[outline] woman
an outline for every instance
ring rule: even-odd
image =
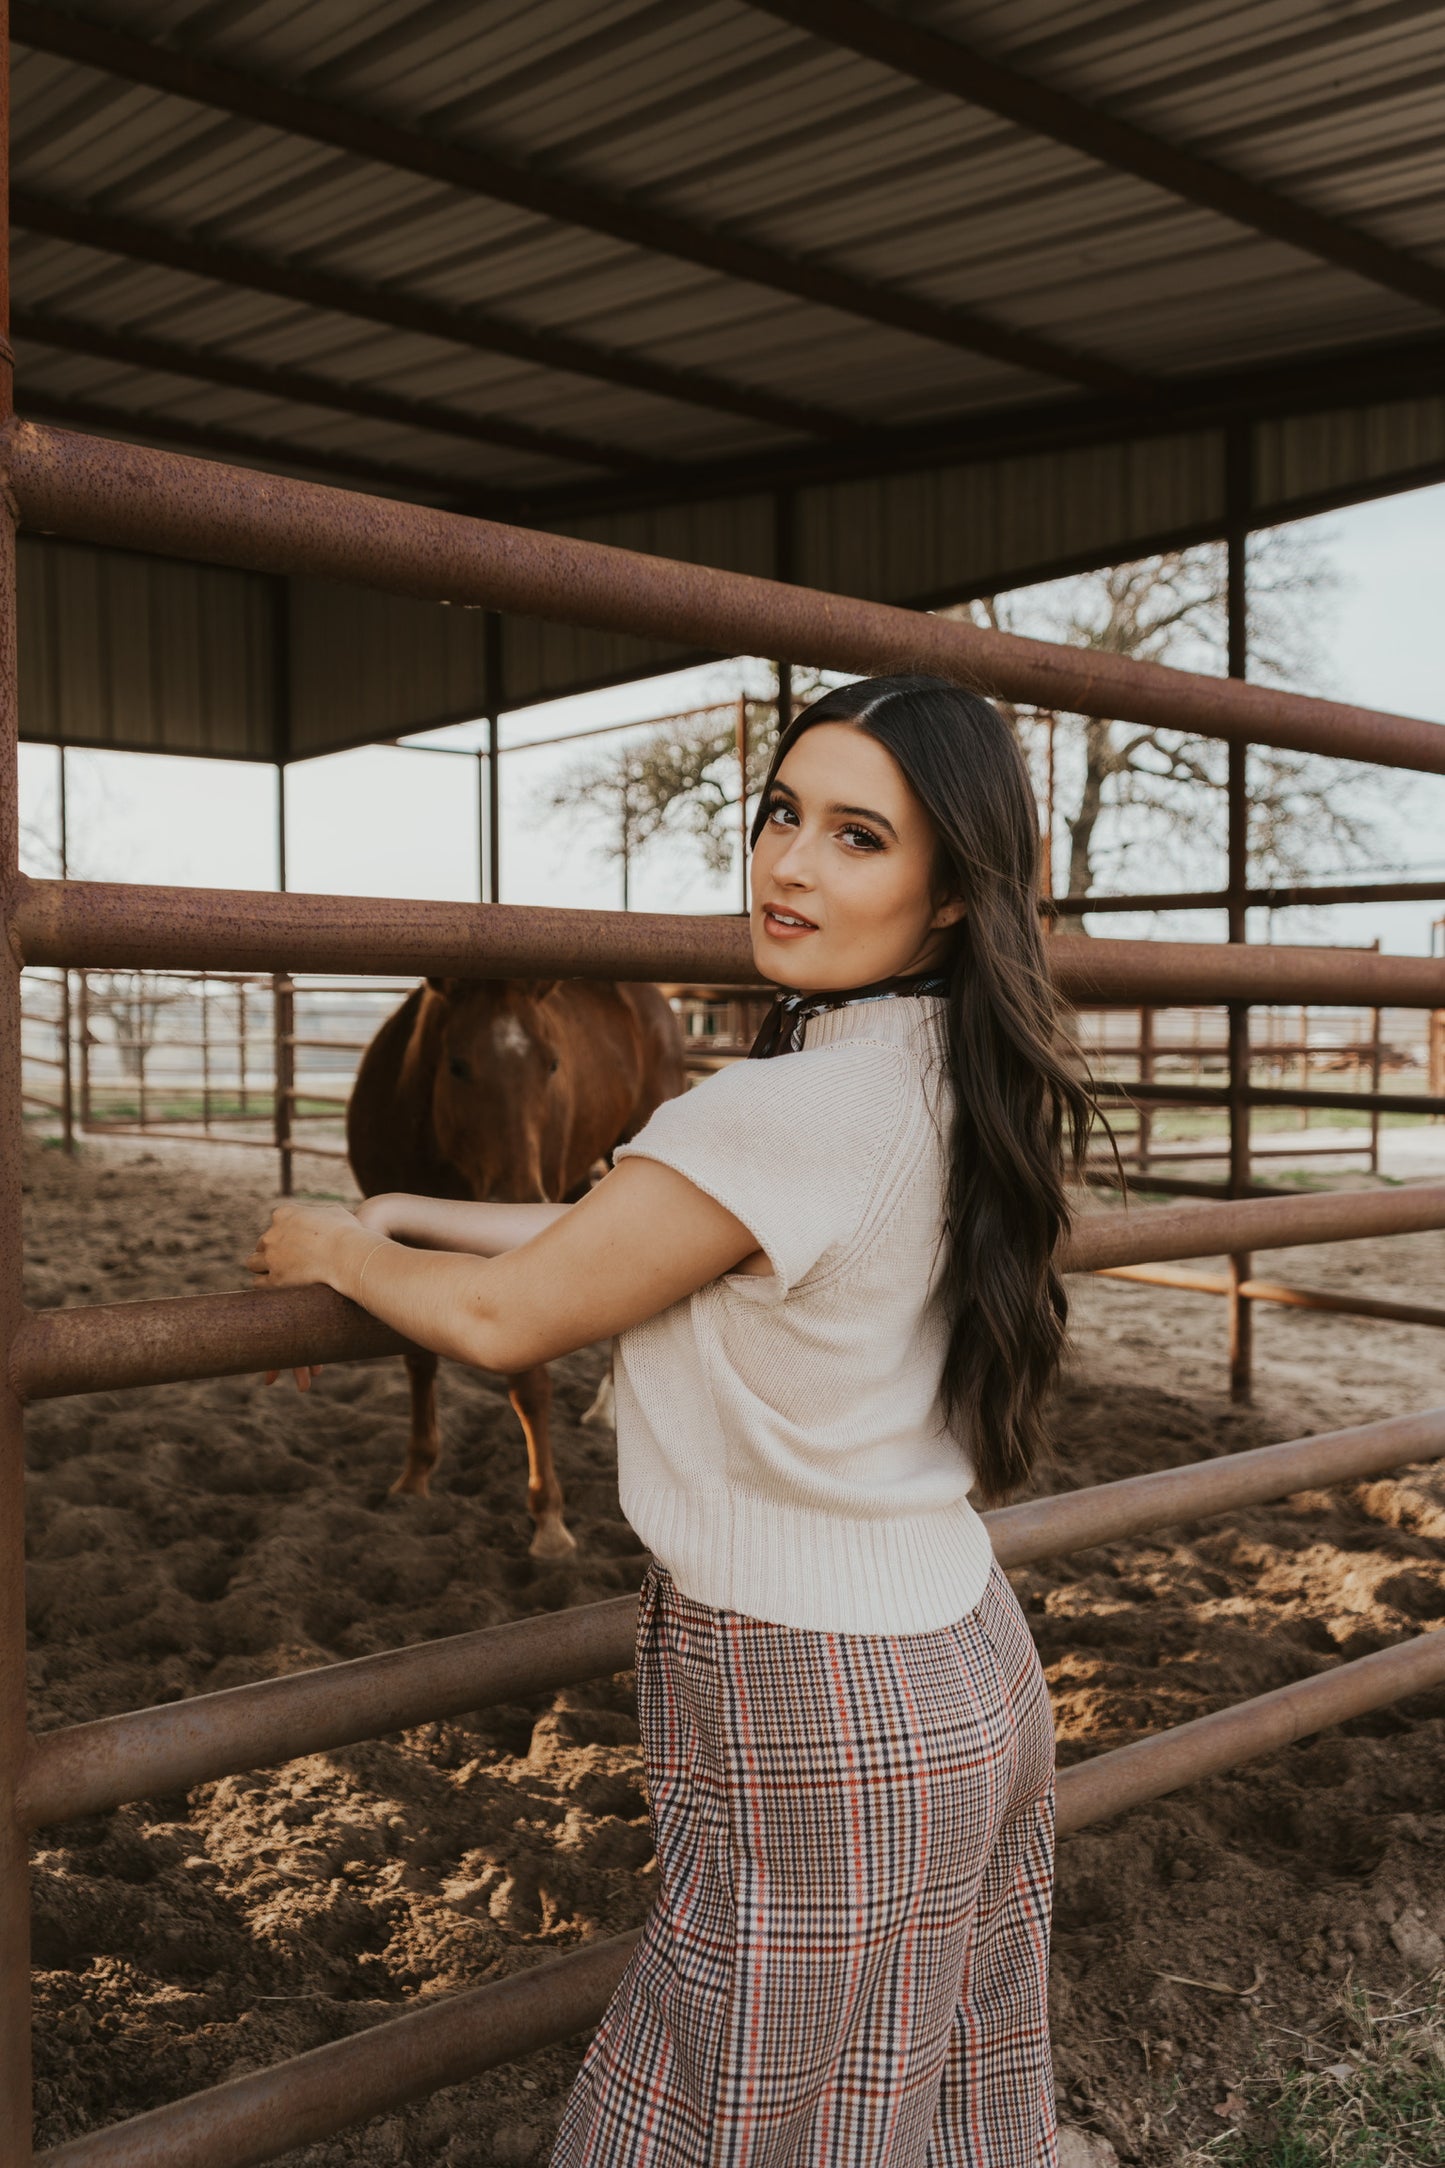
[[[1046,1996],[1052,1865],[1053,1735],[1043,1677],[1021,1614],[967,1493],[999,1500],[1028,1475],[1066,1314],[1053,1256],[1066,1229],[1065,1158],[1078,1165],[1091,1109],[1059,1057],[1037,914],[1037,813],[1016,743],[994,707],[942,681],[920,676],[870,680],[825,694],[781,736],[753,828],[751,935],[759,974],[784,989],[752,1054],[659,1109],[590,1194],[572,1207],[375,1198],[361,1208],[282,1206],[249,1264],[264,1285],[329,1284],[427,1347],[490,1371],[513,1372],[615,1335],[620,1503],[653,1555],[641,1593],[636,1670],[660,1894],[567,2102],[553,2168],[923,2168],[1038,2168],[1056,2155]]]

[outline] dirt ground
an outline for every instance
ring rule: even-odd
[[[619,1677],[46,1831],[35,1858],[39,2142],[56,2142],[641,1921],[652,1891],[645,1797],[629,1676]],[[520,1433],[497,1383],[453,1368],[444,1371],[445,1458],[429,1501],[388,1496],[402,1453],[407,1391],[397,1362],[328,1370],[308,1398],[237,1378],[55,1402],[31,1411],[32,1696],[39,1727],[67,1723],[633,1590],[646,1556],[617,1509],[611,1437],[576,1427],[602,1370],[593,1351],[555,1366],[557,1454],[579,1557],[563,1567],[530,1561]],[[1266,2038],[1323,2035],[1343,1984],[1396,1996],[1445,1964],[1445,1691],[1400,1705],[1062,1843],[1053,1996],[1059,2100],[1072,2122],[1108,2137],[1122,2159],[1161,2168],[1250,2118],[1245,2087]],[[1014,1577],[1049,1671],[1065,1763],[1445,1623],[1445,1472],[1428,1468],[1079,1555]],[[1258,1314],[1258,1404],[1241,1413],[1223,1397],[1224,1305],[1211,1297],[1094,1280],[1075,1284],[1077,1358],[1054,1411],[1060,1488],[1444,1402],[1445,1340],[1428,1330],[1285,1310]],[[34,1154],[27,1207],[32,1301],[44,1306],[229,1289],[270,1197],[267,1156],[114,1145]],[[544,2161],[583,2044],[579,2039],[289,2158],[293,2168],[529,2168]],[[1445,1234],[1270,1256],[1268,1276],[1445,1303]]]

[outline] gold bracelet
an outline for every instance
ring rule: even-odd
[[[382,1237],[368,1253],[359,1272],[355,1293],[352,1299],[363,1308],[362,1293],[366,1271],[380,1248],[387,1246],[389,1238]]]

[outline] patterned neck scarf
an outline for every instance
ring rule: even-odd
[[[862,987],[835,992],[791,991],[778,997],[768,1012],[747,1058],[765,1058],[801,1050],[807,1021],[814,1016],[869,1001],[914,996],[945,996],[949,989],[946,975],[934,973],[887,978]]]

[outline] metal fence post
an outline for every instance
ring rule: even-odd
[[[740,908],[745,918],[749,911],[748,879],[749,827],[747,803],[748,783],[748,729],[747,698],[745,693],[738,696],[735,735],[740,783],[739,818],[740,832]],[[780,685],[783,666],[779,665]],[[780,690],[780,712],[782,695]]]
[[[1141,1006],[1139,1013],[1139,1037],[1138,1068],[1139,1082],[1143,1087],[1152,1084],[1155,1076],[1154,1047],[1154,1010],[1148,1006]],[[1141,1095],[1137,1111],[1136,1153],[1138,1169],[1141,1175],[1148,1172],[1152,1139],[1152,1109],[1147,1095]]]
[[[1370,1045],[1370,1092],[1377,1097],[1381,1087],[1383,1043],[1382,1038],[1382,1009],[1377,1005],[1372,1012],[1372,1027]],[[1380,1158],[1381,1111],[1377,1104],[1370,1111],[1370,1171],[1378,1176]],[[1376,936],[1372,946],[1377,953],[1381,946],[1380,936]]]
[[[243,1125],[249,1113],[247,1063],[248,1050],[247,1041],[247,981],[242,976],[236,980],[237,1004],[237,1046],[239,1114]]]
[[[294,1156],[292,1138],[294,1102],[295,1050],[294,985],[287,974],[276,974],[272,979],[275,1057],[274,1136],[280,1162],[280,1189],[283,1196],[293,1193]]]
[[[144,991],[144,977],[138,973],[135,978],[142,991],[137,1000],[135,1011],[137,1035],[134,1044],[137,1082],[138,1124],[143,1131],[148,1125],[149,1117],[148,1082],[147,1066],[149,1051],[145,1038]]]
[[[24,1589],[24,1444],[22,1411],[5,1362],[0,1380],[0,1597],[0,1899],[0,2156],[10,2168],[24,2168],[31,2158],[28,1845],[15,1813],[15,1787],[26,1752],[26,1631]],[[0,1278],[0,1342],[8,1352],[20,1326],[22,1305],[22,1085],[19,957],[7,939],[0,957]],[[0,515],[0,818],[8,921],[18,872],[18,743],[14,649],[15,537],[12,517]],[[8,347],[0,369],[8,385]]]
[[[78,1017],[77,1045],[79,1058],[80,1110],[80,1124],[82,1131],[88,1130],[92,1123],[92,1095],[90,1061],[90,1013],[88,972],[81,970],[78,974]]]
[[[9,1355],[22,1321],[23,1234],[22,1230],[23,1084],[21,1038],[21,951],[12,938],[0,943],[0,1344],[7,1360],[0,1367],[0,1715],[0,2156],[10,2168],[24,2168],[32,2160],[29,1846],[17,1812],[16,1790],[27,1750],[26,1622],[24,1592],[24,1442],[22,1409],[10,1373]],[[19,878],[19,777],[16,657],[16,545],[13,503],[7,490],[0,520],[0,874],[9,931]],[[0,421],[9,423],[13,412],[13,364],[9,342],[8,178],[9,122],[8,10],[0,0],[0,192],[7,217],[0,224]]]
[[[1250,440],[1247,427],[1234,427],[1227,436],[1225,453],[1226,549],[1227,674],[1244,680],[1248,663],[1247,554],[1250,495]],[[1245,1001],[1228,1006],[1229,1146],[1229,1196],[1248,1196],[1251,1186],[1250,1139],[1250,1007]],[[1228,942],[1243,943],[1247,940],[1248,826],[1247,742],[1231,739],[1228,749],[1227,790],[1227,842]],[[1252,1257],[1243,1252],[1229,1258],[1229,1374],[1231,1399],[1242,1402],[1250,1398],[1252,1382],[1252,1315],[1250,1301],[1240,1290],[1252,1273]]]
[[[73,1156],[75,1147],[72,1008],[71,1003],[71,974],[67,967],[62,971],[60,981],[60,1041],[62,1134],[64,1151]],[[66,747],[62,744],[58,749],[58,794],[60,878],[68,879],[68,824]]]
[[[197,989],[200,999],[202,1090],[202,1128],[205,1135],[210,1136],[212,1112],[209,985],[208,974],[202,972]]]

